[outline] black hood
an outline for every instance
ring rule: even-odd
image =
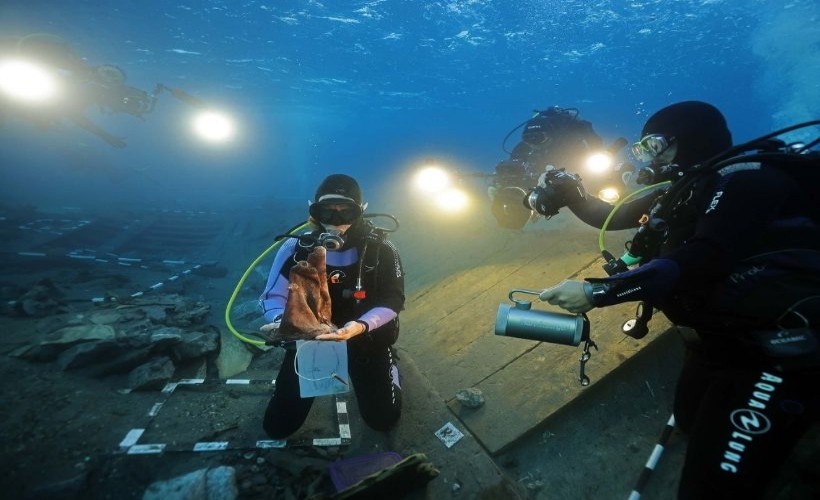
[[[700,163],[732,146],[732,138],[725,119],[721,112],[716,108],[708,103],[697,101],[685,101],[668,106],[658,111],[650,117],[644,126],[641,137],[652,134],[661,134],[668,137],[674,137],[677,142],[677,152],[673,162],[677,164],[684,169]]]

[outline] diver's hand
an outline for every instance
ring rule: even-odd
[[[566,280],[561,283],[553,287],[543,290],[539,295],[540,300],[544,301],[573,313],[584,313],[594,308],[588,299],[584,289],[584,281]]]
[[[259,327],[260,331],[267,332],[278,330],[280,326],[280,322],[272,322]]]
[[[344,341],[366,332],[367,329],[363,323],[355,321],[351,321],[346,323],[343,327],[331,333],[318,335],[314,338],[317,340]]]
[[[280,314],[275,317],[273,321],[260,327],[260,331],[267,332],[275,332],[280,328],[282,319],[282,315]]]

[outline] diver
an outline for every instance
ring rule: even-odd
[[[0,53],[10,60],[21,61],[41,67],[63,87],[63,96],[50,102],[32,105],[7,92],[0,93],[0,127],[6,115],[23,119],[32,123],[38,128],[47,129],[61,126],[66,120],[97,136],[115,148],[123,148],[126,144],[123,138],[110,133],[95,123],[86,113],[87,108],[95,104],[104,95],[94,84],[100,74],[104,74],[100,69],[89,66],[73,52],[66,42],[57,36],[45,34],[33,34],[22,37],[4,39],[0,45]],[[19,76],[12,73],[7,76],[10,80]]]
[[[521,229],[535,214],[521,204],[529,190],[536,186],[544,173],[549,170],[560,170],[572,172],[579,172],[588,155],[603,148],[603,141],[594,130],[591,123],[580,118],[578,109],[553,106],[545,110],[537,111],[531,118],[514,129],[505,137],[504,142],[519,128],[523,128],[520,142],[509,152],[509,157],[499,163],[495,168],[494,184],[487,190],[492,200],[492,212],[499,225],[506,228]],[[506,153],[506,145],[502,145]]]
[[[334,325],[343,325],[338,330],[317,336],[316,340],[346,342],[349,374],[362,417],[368,426],[379,431],[387,431],[395,425],[401,414],[401,386],[393,346],[399,335],[399,313],[404,307],[404,273],[397,249],[386,237],[374,234],[372,224],[362,216],[366,207],[359,184],[352,177],[342,174],[327,176],[319,185],[309,209],[310,219],[316,229],[307,236],[316,236],[307,244],[304,238],[290,238],[278,249],[260,302],[265,320],[269,322],[261,330],[270,332],[278,329],[282,322],[289,292],[290,271],[297,261],[304,261],[317,244],[327,246],[327,279],[331,302],[331,320]],[[276,379],[276,388],[264,415],[263,428],[272,439],[284,439],[299,429],[306,419],[313,403],[313,397],[301,397],[297,372],[294,363],[297,354],[294,342],[287,342],[285,357]]]
[[[641,301],[645,310],[659,309],[677,326],[686,347],[686,357],[675,391],[674,416],[679,428],[690,436],[679,487],[680,499],[729,498],[760,498],[798,440],[820,418],[820,217],[818,206],[797,174],[774,163],[779,156],[761,154],[758,162],[741,156],[725,158],[733,153],[731,133],[721,112],[709,103],[688,101],[670,105],[654,113],[644,125],[640,140],[632,146],[633,155],[650,164],[639,173],[644,183],[669,182],[662,190],[624,204],[606,227],[613,230],[640,227],[628,250],[641,261],[639,267],[615,269],[610,277],[568,280],[540,292],[540,299],[575,313],[630,301]],[[601,228],[612,207],[592,197],[570,196],[569,209],[586,223]],[[800,171],[817,177],[817,160]],[[792,164],[810,160],[806,155],[792,155]]]
[[[572,171],[579,171],[583,162],[585,153],[601,149],[603,145],[603,141],[594,130],[590,122],[581,119],[577,108],[562,108],[555,106],[538,112],[524,125],[521,141],[511,151],[509,161],[524,163],[531,172],[540,174],[548,164]]]
[[[93,94],[95,103],[102,112],[117,113],[124,113],[140,118],[145,114],[152,112],[156,103],[156,96],[145,91],[125,84],[126,76],[124,71],[114,65],[104,65],[96,68],[95,77],[89,84],[90,90]]]

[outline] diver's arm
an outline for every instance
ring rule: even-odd
[[[675,262],[667,259],[656,259],[643,266],[608,278],[589,278],[584,282],[576,280],[566,280],[555,286],[542,290],[539,295],[539,299],[574,313],[583,313],[595,307],[602,307],[630,301],[646,300],[650,302],[661,300],[673,290],[681,274]]]
[[[378,275],[378,296],[374,296],[373,307],[360,316],[359,320],[367,324],[369,332],[393,320],[404,307],[405,300],[404,283],[404,272],[398,252],[392,242],[386,241],[380,244],[379,262],[376,271]]]
[[[291,262],[296,248],[297,239],[289,238],[283,244],[278,251],[271,267],[265,288],[259,299],[259,303],[266,321],[271,322],[281,319],[287,301],[289,281],[286,272],[289,273],[290,266],[285,266]]]
[[[606,219],[612,211],[614,206],[586,193],[585,198],[567,206],[573,214],[588,225],[598,228],[602,227]],[[639,221],[642,215],[648,213],[653,197],[646,197],[622,204],[607,226],[607,230],[621,230],[639,227]]]
[[[380,244],[378,263],[374,272],[378,273],[378,295],[370,297],[374,305],[357,319],[348,322],[341,328],[331,333],[318,335],[315,340],[343,341],[370,332],[378,334],[378,329],[396,318],[403,308],[404,300],[404,274],[398,252],[391,242],[386,241]]]
[[[405,297],[405,280],[404,271],[398,251],[392,242],[386,240],[379,245],[381,246],[378,266],[376,272],[378,273],[379,285],[379,296],[375,298],[375,304],[379,306],[386,307],[398,313],[404,309]]]
[[[675,261],[668,259],[655,259],[635,269],[606,278],[587,278],[583,289],[590,304],[595,307],[600,307],[618,304],[624,302],[645,300],[649,302],[656,302],[670,294],[677,284],[681,274],[680,268]]]
[[[582,119],[579,123],[579,130],[589,149],[593,151],[603,149],[603,140],[594,130],[591,122]]]
[[[81,114],[78,114],[71,116],[71,120],[77,125],[86,130],[96,135],[112,146],[119,149],[123,148],[127,145],[123,138],[115,136],[107,132],[95,124],[88,118]]]
[[[797,196],[800,190],[793,179],[779,172],[768,170],[736,171],[724,177],[717,174],[696,204],[700,213],[694,234],[678,247],[636,269],[604,279],[586,279],[589,284],[586,288],[591,304],[597,307],[638,300],[655,301],[663,300],[677,287],[700,289],[722,280],[732,272],[733,265],[749,253],[751,246],[761,242],[773,221],[777,219],[790,197]]]

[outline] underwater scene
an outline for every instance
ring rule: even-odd
[[[729,498],[806,499],[820,496],[820,403],[814,383],[820,381],[820,220],[817,216],[820,176],[820,6],[813,0],[470,0],[4,1],[0,5],[0,460],[0,497],[28,499],[483,498]],[[686,398],[686,381],[700,388],[697,405]],[[709,352],[694,376],[691,353]]]

